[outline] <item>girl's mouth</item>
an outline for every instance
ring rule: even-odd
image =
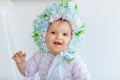
[[[62,43],[58,42],[52,42],[56,45],[62,45]]]

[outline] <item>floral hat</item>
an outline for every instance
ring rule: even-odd
[[[75,3],[74,5],[70,5],[69,2],[69,0],[61,0],[61,3],[55,3],[51,5],[47,6],[47,8],[39,15],[37,17],[33,22],[33,26],[34,30],[32,34],[32,36],[38,47],[39,47],[40,51],[45,52],[45,53],[48,52],[48,49],[45,42],[45,38],[47,31],[48,28],[51,22],[52,24],[53,22],[58,20],[59,19],[63,19],[69,21],[69,22],[71,25],[73,32],[72,32],[73,34],[71,42],[68,49],[67,50],[67,54],[65,55],[73,54],[79,50],[81,41],[81,34],[85,33],[84,32],[85,24],[81,21],[79,9],[78,11],[78,5]],[[70,58],[70,60],[72,59],[74,58]]]

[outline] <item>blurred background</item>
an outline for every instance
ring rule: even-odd
[[[83,40],[83,42],[80,53],[82,57],[87,65],[93,80],[120,80],[120,8],[119,10],[120,4],[119,6],[120,1],[118,0],[71,0],[71,3],[78,2],[79,6],[81,17],[86,24],[87,25]],[[14,61],[11,58],[13,54],[17,51],[21,50],[27,53],[27,59],[29,59],[32,55],[38,49],[33,41],[31,37],[31,34],[33,30],[32,23],[33,25],[33,21],[36,17],[39,14],[44,10],[46,6],[50,4],[59,2],[59,0],[0,0],[0,80],[25,80],[25,79],[18,71]]]

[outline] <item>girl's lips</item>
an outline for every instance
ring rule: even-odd
[[[52,42],[56,45],[62,45],[62,43],[58,42]]]

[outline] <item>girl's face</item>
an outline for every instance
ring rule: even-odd
[[[61,20],[57,20],[59,21],[54,22],[49,26],[46,36],[46,43],[48,48],[51,52],[51,54],[56,55],[60,52],[66,49],[70,42],[72,36],[72,32],[71,27],[69,23],[69,22]]]

